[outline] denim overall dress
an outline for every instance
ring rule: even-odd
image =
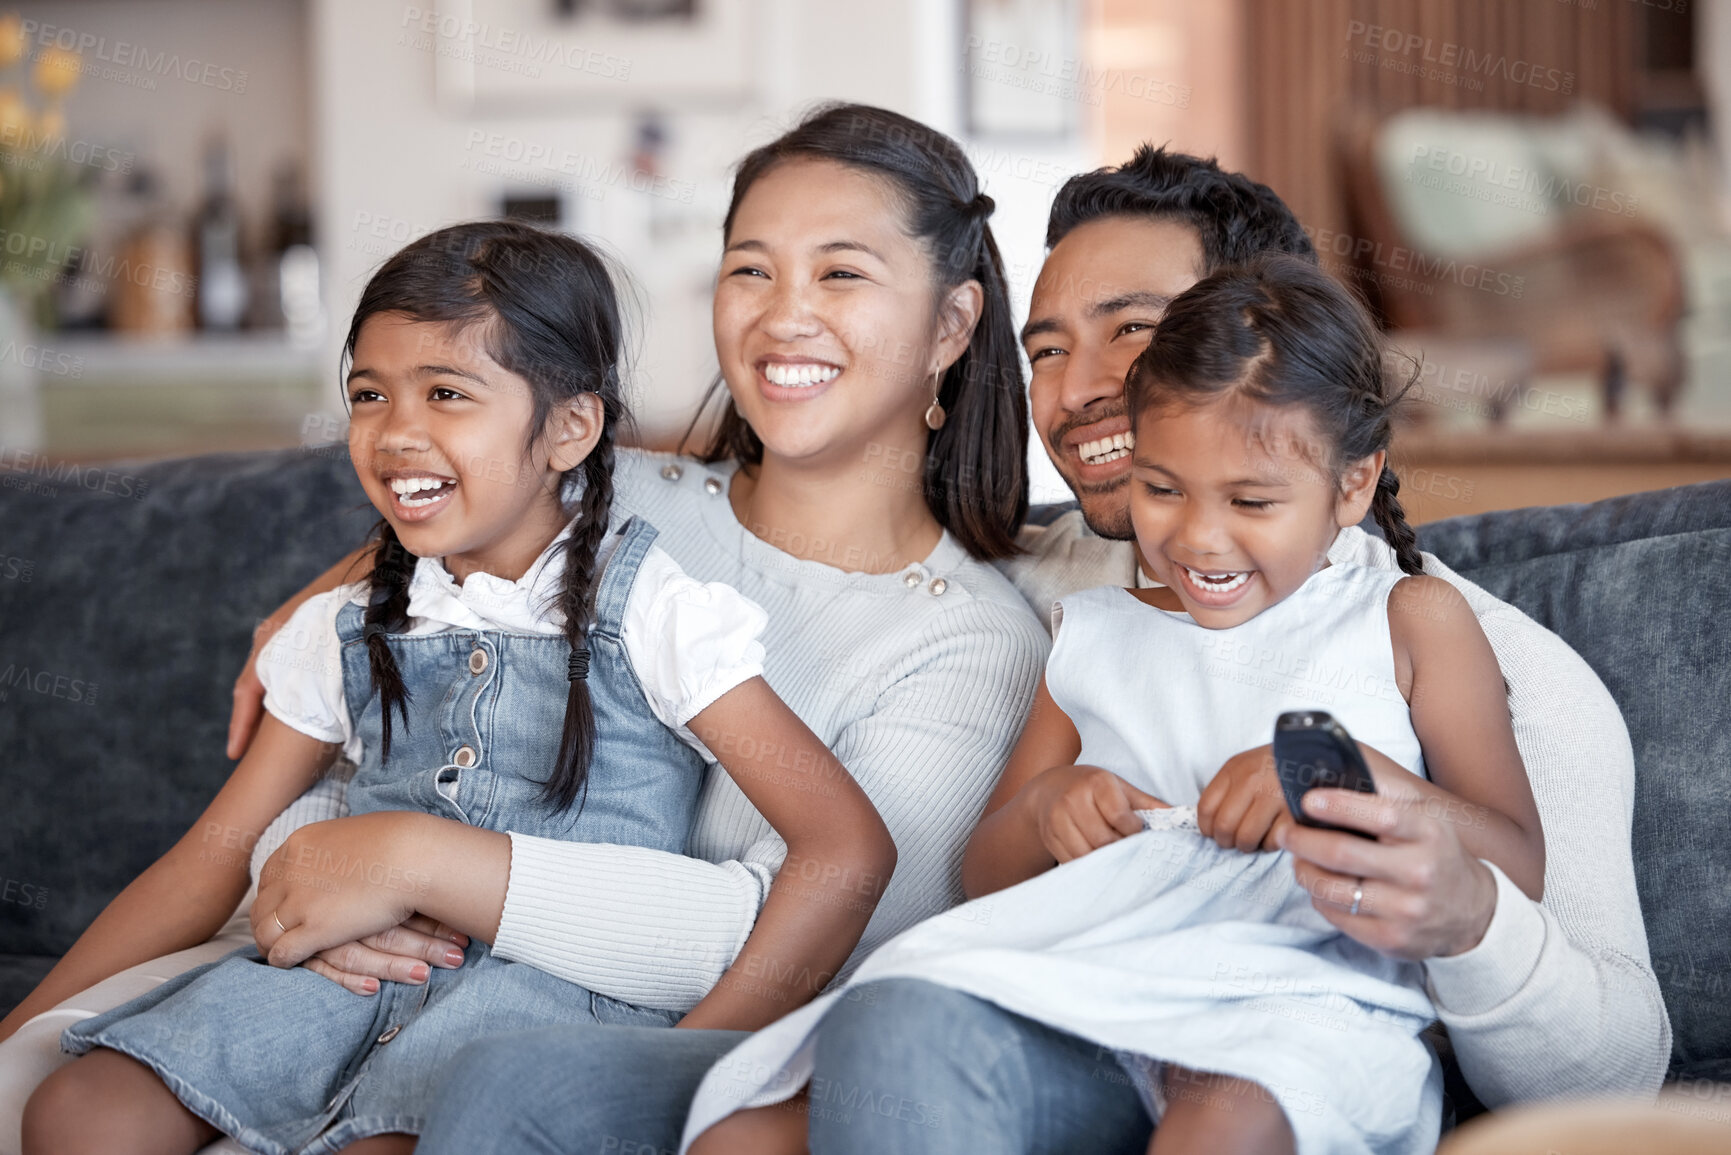
[[[148,1064],[190,1110],[256,1152],[331,1152],[368,1135],[395,1132],[418,1134],[447,1060],[464,1044],[485,1035],[545,1026],[595,1022],[670,1027],[680,1015],[621,1003],[520,963],[497,958],[477,939],[458,970],[433,969],[424,986],[381,981],[379,994],[360,997],[305,968],[273,969],[250,947],[176,978],[144,996],[67,1029],[62,1048],[78,1055],[100,1045]],[[387,637],[408,690],[408,725],[395,717],[390,761],[380,760],[381,709],[372,689],[360,606],[349,604],[339,614],[345,698],[365,752],[348,792],[352,812],[419,811],[488,829],[575,841],[627,844],[684,853],[704,767],[701,756],[652,714],[621,642],[620,629],[632,584],[657,531],[636,518],[628,524],[599,584],[587,682],[596,722],[596,744],[581,805],[556,813],[538,795],[555,762],[568,690],[569,646],[563,636],[467,630]],[[357,876],[412,892],[421,882],[384,861],[290,863],[315,878]]]

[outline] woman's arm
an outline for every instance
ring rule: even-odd
[[[312,739],[267,715],[250,750],[193,827],[176,844],[125,889],[105,909],[25,1001],[0,1023],[0,1038],[5,1038],[37,1013],[129,966],[206,941],[231,917],[249,885],[248,861],[252,843],[271,820],[336,758],[338,747]]]
[[[648,1007],[685,1011],[695,1006],[732,966],[753,928],[785,853],[782,840],[770,832],[733,860],[714,862],[646,848],[493,834],[423,814],[365,815],[389,826],[362,832],[351,817],[301,828],[279,854],[360,851],[374,838],[388,837],[391,860],[429,876],[429,891],[416,908],[455,929],[491,942],[497,954],[547,971],[610,997]],[[895,873],[851,958],[961,899],[959,868],[964,844],[1020,729],[1049,644],[1026,608],[983,602],[957,604],[926,629],[898,667],[907,670],[879,692],[871,710],[843,728],[830,749],[875,805],[898,850]],[[379,893],[375,930],[386,927],[400,895]],[[303,956],[353,937],[303,941],[295,950]],[[304,897],[309,907],[334,900],[327,892],[310,888]],[[273,963],[297,960],[272,949]]]
[[[257,659],[262,649],[302,604],[312,597],[370,574],[372,545],[365,545],[353,551],[316,578],[261,622],[255,630],[253,645],[234,686],[227,749],[227,757],[237,760],[243,757],[257,730],[263,714],[264,687],[257,674]]]
[[[897,849],[882,819],[857,781],[759,676],[735,687],[694,717],[690,725],[756,809],[787,845],[787,854],[746,943],[718,983],[679,1024],[684,1027],[752,1030],[768,1024],[818,994],[836,974],[857,944],[894,870]]]
[[[1388,612],[1398,679],[1410,705],[1413,728],[1420,742],[1430,783],[1414,784],[1445,820],[1458,824],[1461,844],[1471,855],[1495,864],[1535,901],[1543,896],[1545,864],[1544,837],[1536,803],[1513,733],[1506,686],[1495,656],[1470,607],[1458,591],[1439,578],[1419,575],[1404,579],[1389,593]]]
[[[1134,810],[1163,807],[1164,803],[1103,768],[1073,765],[1083,748],[1074,724],[1052,700],[1042,676],[1022,734],[970,840],[962,862],[962,882],[968,898],[976,898],[1016,884],[1099,847],[1140,831],[1144,825]]]

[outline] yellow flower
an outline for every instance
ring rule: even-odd
[[[30,111],[19,92],[14,88],[8,87],[0,90],[0,150],[18,150],[27,146],[31,121]]]
[[[82,66],[81,57],[76,53],[51,46],[44,49],[38,57],[34,73],[35,83],[42,92],[50,96],[58,96],[64,94],[76,85]]]
[[[28,46],[28,37],[23,28],[21,17],[14,12],[0,18],[0,68],[11,66],[23,57]]]

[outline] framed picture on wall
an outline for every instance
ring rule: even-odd
[[[645,103],[651,93],[656,105],[743,103],[752,94],[755,73],[754,30],[763,0],[441,0],[434,21],[435,85],[441,105],[459,112],[539,112]]]
[[[963,0],[964,22],[963,88],[968,133],[975,137],[1058,139],[1070,137],[1082,122],[1084,108],[1100,102],[1080,53],[1081,0]]]

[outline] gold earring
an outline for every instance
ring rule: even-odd
[[[935,432],[943,427],[947,418],[947,414],[938,399],[938,395],[941,390],[941,371],[934,369],[934,389],[932,403],[925,412],[924,419],[928,429]]]

